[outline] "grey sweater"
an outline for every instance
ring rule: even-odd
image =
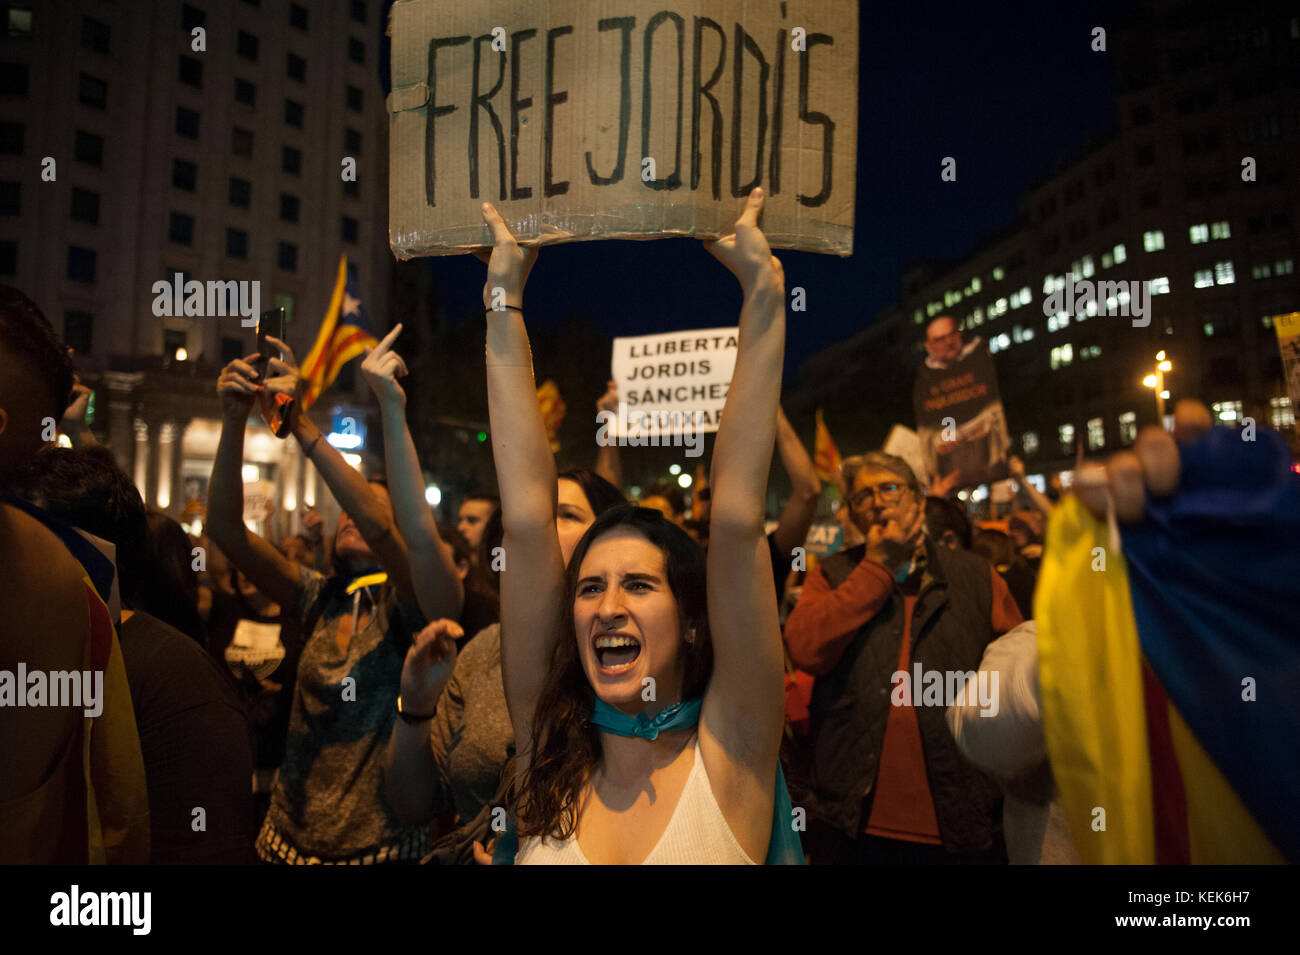
[[[435,814],[454,808],[458,824],[470,823],[491,800],[497,790],[502,769],[513,748],[514,736],[507,709],[502,678],[500,648],[500,626],[494,623],[482,630],[467,643],[457,659],[452,675],[437,704],[435,717],[431,725],[431,744],[438,772],[434,809]]]

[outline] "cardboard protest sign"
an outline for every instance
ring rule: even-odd
[[[944,368],[933,367],[936,363],[926,358],[918,371],[914,389],[914,408],[923,461],[932,478],[944,479],[956,474],[954,487],[965,487],[1001,480],[1008,475],[1006,460],[1010,441],[1003,407],[1000,399],[995,367],[988,349],[979,337],[964,346],[958,357]]]
[[[390,245],[397,258],[454,253],[491,244],[479,210],[483,201],[492,202],[524,245],[603,238],[712,237],[730,233],[744,197],[757,185],[768,194],[762,225],[772,247],[850,255],[852,248],[856,153],[858,4],[853,0],[685,0],[668,10],[657,0],[473,0],[399,0],[392,8],[392,89],[390,97]]]
[[[739,330],[733,326],[614,339],[611,376],[617,384],[620,402],[619,415],[609,421],[609,434],[632,435],[654,431],[663,434],[676,434],[688,429],[701,433],[717,431],[734,368]]]

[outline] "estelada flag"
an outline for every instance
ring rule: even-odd
[[[550,446],[553,453],[558,451],[560,446],[556,438],[558,429],[565,416],[567,409],[556,384],[551,380],[547,380],[537,390],[537,395]]]
[[[1280,434],[1262,428],[1251,442],[1232,429],[1216,428],[1182,449],[1181,486],[1171,498],[1148,497],[1145,520],[1125,527],[1119,540],[1069,495],[1052,512],[1035,599],[1044,733],[1051,766],[1078,854],[1084,863],[1155,864],[1300,863],[1300,629],[1296,625],[1300,584],[1300,479],[1289,471],[1290,455]]]
[[[379,344],[371,329],[368,314],[353,279],[349,274],[347,258],[344,254],[340,259],[337,276],[330,303],[316,341],[300,369],[304,384],[304,392],[301,398],[303,411],[308,409],[337,377],[344,364],[364,352],[367,347],[373,347]]]
[[[838,485],[840,481],[841,457],[824,422],[822,410],[818,409],[816,413],[816,425],[814,445],[814,465],[817,476],[823,480],[830,481]]]

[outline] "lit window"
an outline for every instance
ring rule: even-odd
[[[1136,422],[1136,414],[1133,412],[1127,412],[1120,415],[1118,419],[1119,425],[1119,434],[1121,443],[1125,445],[1131,445],[1135,440],[1137,431]]]
[[[11,6],[7,12],[7,28],[9,36],[30,36],[32,31],[32,13],[30,9],[15,6]]]
[[[940,311],[943,306],[939,301],[927,303],[926,311],[927,317],[932,317]]]
[[[1005,298],[999,298],[989,310],[990,317],[996,317],[1006,313],[1008,309],[1008,300]]]
[[[1103,253],[1101,261],[1103,270],[1109,269],[1113,266],[1114,262],[1113,254],[1109,251]]]
[[[1049,332],[1055,332],[1063,329],[1069,325],[1069,318],[1068,314],[1062,311],[1048,317],[1047,325]]]
[[[1105,436],[1103,419],[1099,417],[1087,420],[1087,437],[1089,450],[1098,450],[1104,447],[1105,443]]]
[[[1263,263],[1265,264],[1252,266],[1252,278],[1257,279],[1263,279],[1271,277],[1271,266],[1267,263]]]
[[[1076,283],[1082,279],[1081,263],[1077,260],[1071,263],[1070,273]]]
[[[971,292],[978,293],[981,289],[981,282],[978,276],[972,278],[970,285]]]
[[[1146,252],[1152,252],[1162,250],[1165,248],[1163,230],[1145,231],[1143,236],[1144,248]]]
[[[921,324],[923,320],[922,311],[919,307],[914,313],[914,324]]]
[[[1073,351],[1071,345],[1067,344],[1062,346],[1052,348],[1050,356],[1051,369],[1055,370],[1071,363],[1073,359]]]
[[[1113,251],[1115,264],[1119,264],[1126,261],[1126,249],[1125,245],[1121,243],[1116,245]]]
[[[1219,221],[1211,224],[1210,230],[1211,238],[1217,240],[1231,238],[1229,222],[1225,221]]]
[[[1149,290],[1151,295],[1162,294],[1167,294],[1171,291],[1168,277],[1158,277],[1149,280]]]
[[[1215,271],[1216,284],[1220,285],[1231,284],[1235,284],[1235,275],[1234,266],[1232,261],[1216,262]]]
[[[1198,224],[1190,227],[1190,240],[1191,244],[1201,244],[1209,241],[1209,227],[1205,224]]]
[[[1194,277],[1194,287],[1199,288],[1210,287],[1214,285],[1214,272],[1210,269],[1196,270]]]
[[[1091,255],[1085,255],[1082,260],[1082,273],[1084,278],[1087,278],[1093,275],[1095,271],[1093,259]]]
[[[944,293],[944,303],[947,308],[959,302],[961,298],[960,293],[949,290]]]
[[[1052,293],[1054,289],[1055,277],[1051,275],[1044,276],[1042,291],[1043,295],[1048,295]]]
[[[1203,332],[1206,337],[1212,337],[1214,333],[1214,325],[1211,321],[1203,324]]]
[[[1277,276],[1292,274],[1294,270],[1294,260],[1291,258],[1280,260],[1275,264],[1274,272]]]
[[[973,324],[976,325],[982,324],[983,320],[983,308],[977,307],[971,312],[971,319]]]
[[[994,281],[1001,281],[1004,277],[1005,273],[1003,267],[995,267],[992,271],[992,277]]]
[[[1031,431],[1023,432],[1022,439],[1022,448],[1026,455],[1034,454],[1038,450],[1039,444],[1039,440],[1036,432]]]
[[[1127,287],[1121,287],[1117,297],[1118,301],[1118,307],[1122,309],[1127,307],[1130,303],[1131,297],[1130,293]]]
[[[1063,424],[1058,427],[1058,438],[1062,454],[1071,454],[1075,451],[1074,442],[1075,429],[1073,424]]]
[[[1294,428],[1295,422],[1294,410],[1290,397],[1270,397],[1270,423],[1273,428],[1280,430],[1286,428]]]
[[[1218,424],[1235,425],[1242,418],[1242,401],[1217,402],[1212,404],[1212,411],[1214,419]]]

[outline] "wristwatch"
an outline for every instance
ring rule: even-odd
[[[430,720],[435,717],[435,712],[431,712],[427,714],[420,714],[405,712],[403,709],[401,696],[399,694],[396,705],[398,714],[401,719],[411,725]]]

